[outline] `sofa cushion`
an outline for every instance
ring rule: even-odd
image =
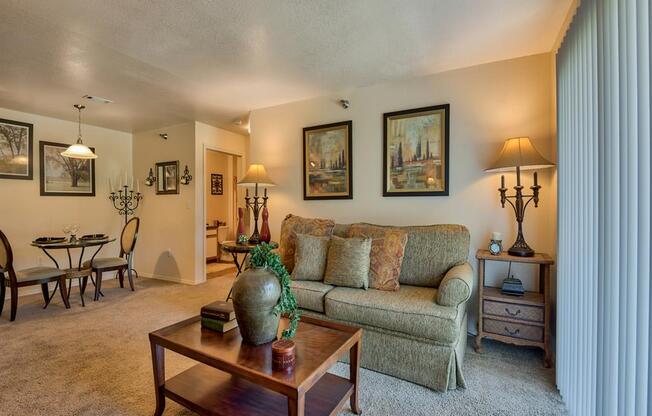
[[[407,240],[407,233],[401,229],[365,224],[355,224],[350,227],[349,232],[349,237],[363,237],[372,238],[372,245],[370,257],[369,282],[369,287],[380,290],[395,291],[399,289],[399,277],[403,260],[405,247]]]
[[[356,324],[371,326],[451,345],[457,341],[460,330],[460,314],[457,308],[438,305],[435,301],[437,289],[402,285],[398,291],[392,292],[370,289],[366,291],[347,288],[335,288],[326,294],[325,305],[325,312],[327,317]]]
[[[399,280],[401,284],[432,287],[438,287],[445,273],[453,267],[467,261],[469,253],[470,237],[468,229],[461,225],[444,225],[398,227],[408,232],[408,241],[406,245],[404,257]]]
[[[326,219],[304,218],[290,214],[283,221],[281,227],[281,235],[279,245],[279,252],[282,261],[288,272],[291,273],[294,267],[294,260],[296,245],[296,234],[304,234],[316,236],[330,236],[335,225],[334,221]]]
[[[372,239],[366,238],[341,238],[333,235],[330,241],[325,275],[324,276],[324,283],[333,285],[367,289],[369,278],[370,255]]]
[[[294,280],[303,280],[322,281],[324,277],[330,237],[320,237],[302,234],[296,234],[295,265],[290,277]]]
[[[297,300],[297,303],[300,308],[322,313],[324,312],[324,297],[328,292],[334,288],[334,286],[328,285],[321,282],[311,281],[291,281],[290,284],[291,289]]]

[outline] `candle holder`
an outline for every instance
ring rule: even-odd
[[[537,180],[537,172],[534,173],[534,185],[529,188],[533,191],[531,195],[524,195],[520,179],[520,167],[516,167],[517,184],[512,188],[516,191],[514,195],[507,195],[508,188],[505,187],[504,175],[501,175],[501,186],[498,190],[500,194],[501,201],[501,205],[504,209],[506,202],[510,204],[514,210],[517,222],[518,231],[516,240],[508,252],[511,255],[523,257],[529,257],[533,256],[535,252],[527,243],[523,235],[522,225],[525,215],[525,211],[530,202],[534,202],[534,206],[538,207],[540,186]],[[527,197],[527,201],[523,200]]]
[[[141,201],[143,197],[140,192],[136,192],[132,189],[129,189],[128,185],[123,185],[117,192],[113,191],[110,194],[109,199],[112,201],[114,208],[118,210],[119,215],[124,215],[125,225],[128,221],[128,216],[134,214],[139,205],[140,199]]]

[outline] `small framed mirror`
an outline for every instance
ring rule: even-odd
[[[169,162],[160,162],[156,163],[156,194],[179,194],[179,161],[171,161]]]

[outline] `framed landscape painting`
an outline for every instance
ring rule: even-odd
[[[351,154],[352,140],[352,120],[337,123],[303,128],[303,176],[304,200],[347,199],[352,199],[352,158]]]
[[[383,173],[383,196],[449,196],[449,104],[435,106],[415,109],[384,114],[384,150]]]
[[[42,141],[39,142],[40,164],[40,192],[41,196],[95,196],[95,160],[85,160],[62,157],[60,153],[66,150],[70,145],[59,143]],[[95,153],[95,148],[89,148]]]
[[[31,180],[33,177],[33,124],[3,119],[0,119],[0,178],[11,179],[20,179]]]

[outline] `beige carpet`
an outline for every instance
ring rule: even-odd
[[[151,331],[196,314],[201,305],[226,296],[232,277],[219,277],[199,286],[186,286],[142,278],[138,279],[136,293],[117,287],[116,281],[108,280],[103,285],[104,298],[98,302],[89,301],[84,309],[73,287],[72,310],[65,310],[58,298],[47,310],[42,310],[39,295],[20,299],[17,322],[8,322],[8,303],[0,319],[0,415],[150,415],[154,409],[154,400],[150,352],[147,334]],[[550,415],[565,414],[560,397],[553,384],[553,371],[541,368],[541,354],[536,350],[520,349],[487,341],[484,354],[478,355],[469,349],[464,366],[468,389],[442,394],[371,371],[363,370],[361,374],[361,403],[365,415]],[[192,365],[192,361],[167,352],[167,376],[176,374]],[[191,415],[188,411],[168,400],[165,415]],[[343,364],[337,364],[332,371],[343,375],[349,368]]]

